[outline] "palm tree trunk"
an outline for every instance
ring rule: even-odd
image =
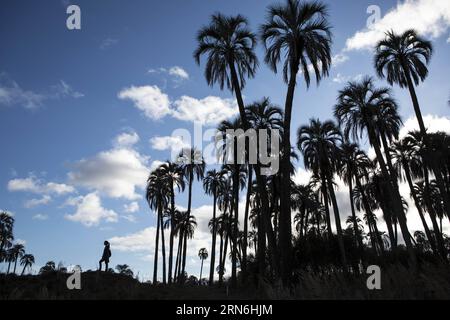
[[[231,219],[235,221],[232,225],[232,232],[231,236],[232,240],[231,246],[232,254],[232,269],[231,284],[234,289],[237,285],[237,238],[238,234],[239,200],[239,185],[240,165],[238,164],[237,145],[237,140],[234,143],[234,163],[233,182],[234,204],[234,218]]]
[[[321,189],[324,201],[325,211],[326,217],[327,230],[329,239],[333,238],[332,237],[332,234],[331,221],[329,208],[328,197],[327,185],[325,175],[322,173],[320,174],[321,178]]]
[[[249,163],[248,168],[248,180],[246,200],[244,218],[244,228],[243,232],[244,232],[242,247],[242,267],[241,265],[242,274],[244,282],[246,281],[247,275],[247,256],[248,238],[247,240],[248,234],[248,220],[250,204],[250,197],[252,190],[252,182],[253,178],[252,177],[253,169],[251,165]]]
[[[202,257],[201,262],[201,268],[200,272],[199,283],[201,282],[202,276],[203,264],[204,260]]]
[[[373,147],[374,147],[377,159],[381,168],[382,174],[385,180],[391,182],[386,185],[389,187],[388,194],[392,195],[394,210],[396,212],[402,233],[409,255],[413,268],[414,270],[417,265],[417,260],[411,240],[411,236],[409,232],[403,208],[401,197],[398,188],[395,187],[395,183],[392,176],[388,172],[376,135],[372,127],[368,127],[369,134],[369,138]]]
[[[345,249],[342,230],[340,217],[339,210],[334,190],[331,175],[329,171],[327,171],[327,174],[328,188],[330,192],[331,199],[332,201],[336,227],[339,247],[341,256],[342,264],[344,268],[344,271],[347,271],[347,262]]]
[[[162,207],[160,207],[160,215],[159,213],[160,219],[161,238],[162,255],[163,263],[163,284],[166,284],[166,263],[165,244],[164,229],[163,220],[163,216]]]
[[[170,187],[171,191],[171,208],[170,225],[169,246],[169,266],[168,279],[168,283],[171,284],[172,282],[172,278],[173,258],[174,234],[174,227],[175,201],[175,197],[173,184],[172,183]]]
[[[212,238],[211,259],[210,266],[209,285],[211,286],[213,283],[214,279],[215,261],[216,241],[217,230],[216,211],[217,196],[217,192],[215,189],[213,192],[213,217]]]
[[[357,248],[358,246],[362,254],[363,246],[362,239],[360,234],[359,231],[357,220],[354,203],[352,195],[353,194],[352,179],[353,178],[351,172],[348,178],[348,180],[350,203],[352,216],[353,222],[353,226],[355,234],[355,243]]]
[[[423,135],[426,145],[429,145],[429,141],[422,115],[419,104],[414,85],[412,81],[410,73],[406,70],[408,70],[407,66],[403,65],[403,69],[406,75],[407,83],[414,109],[421,133]],[[433,163],[432,165],[432,169],[436,178],[437,184],[443,199],[444,207],[448,217],[450,218],[450,200],[448,195],[445,191],[444,185],[439,168]]]
[[[21,275],[22,277],[24,273],[27,266],[27,264],[26,262],[21,273]]]
[[[189,174],[189,182],[188,199],[187,220],[188,224],[190,220],[192,201],[192,187],[194,178],[194,174],[192,169]],[[185,274],[185,270],[187,251],[187,233],[185,233],[184,238],[183,256],[182,265],[182,270],[181,274],[183,275]]]
[[[7,274],[11,273],[10,272],[10,266],[12,261],[10,260],[8,261],[8,265]]]
[[[223,280],[222,263],[223,249],[224,245],[223,240],[223,233],[220,233],[220,239],[219,256],[219,285],[222,284]]]
[[[14,266],[13,273],[16,274],[16,269],[18,257],[17,256],[14,262]]]
[[[160,222],[159,211],[157,214],[157,231],[156,238],[155,242],[156,242],[155,246],[154,259],[153,281],[153,284],[156,285],[157,281],[157,276],[158,258],[159,242],[159,238]]]
[[[434,210],[429,210],[429,215],[432,222],[434,232],[434,236],[436,237],[437,242],[439,251],[444,261],[447,261],[447,251],[445,248],[444,241],[442,237],[442,235],[439,231],[439,228]],[[427,169],[425,168],[424,172],[426,188],[429,189],[429,178]]]
[[[424,228],[425,233],[430,243],[432,249],[435,254],[438,254],[439,251],[442,254],[441,250],[438,251],[436,247],[435,240],[432,235],[425,218],[424,215],[422,208],[419,202],[414,188],[411,174],[410,170],[409,165],[406,161],[403,161],[403,166],[405,173],[406,178],[410,189],[411,194],[419,215]]]

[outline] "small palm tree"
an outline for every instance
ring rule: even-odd
[[[283,58],[283,79],[288,85],[284,113],[284,127],[281,167],[282,186],[280,204],[280,243],[282,274],[283,280],[286,285],[287,283],[291,270],[291,246],[290,181],[290,157],[291,153],[290,132],[294,94],[297,83],[297,74],[301,71],[307,87],[309,87],[311,79],[310,74],[315,73],[315,78],[318,84],[322,77],[327,76],[331,65],[331,28],[327,20],[327,6],[317,0],[313,2],[294,0],[286,0],[284,4],[273,5],[269,7],[266,21],[260,28],[261,39],[265,47],[265,61],[273,71],[277,73],[278,65]]]
[[[120,265],[120,264],[116,266],[116,271],[117,269],[118,273],[126,276],[133,277],[133,272],[127,264],[124,264]]]
[[[25,248],[23,244],[16,244],[11,248],[14,260],[14,267],[13,272],[16,273],[16,270],[17,262],[25,253]]]
[[[212,225],[211,226],[212,239],[211,258],[210,267],[209,284],[211,285],[213,284],[215,265],[216,240],[217,232],[217,218],[216,216],[217,198],[220,190],[224,182],[224,171],[218,171],[214,169],[207,172],[205,177],[203,180],[203,187],[206,194],[213,196],[213,216],[211,220]]]
[[[199,281],[201,281],[202,277],[203,263],[208,257],[208,252],[206,248],[201,248],[199,251],[198,255],[201,260],[201,267]]]
[[[35,259],[33,255],[31,254],[25,254],[21,257],[20,261],[20,265],[23,265],[23,269],[21,275],[23,275],[27,267],[31,267],[35,263]]]
[[[13,232],[14,218],[8,213],[5,211],[1,212],[0,213],[0,253],[1,251],[2,253],[5,248],[9,247],[8,244],[12,243],[13,239],[14,241]]]

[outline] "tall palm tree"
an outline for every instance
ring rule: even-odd
[[[272,130],[277,130],[282,134],[283,118],[283,112],[279,107],[271,103],[269,98],[265,97],[261,100],[253,103],[247,106],[246,109],[247,117],[250,123],[250,127],[258,132],[263,132],[260,130],[264,130],[268,133],[266,142],[267,146],[272,146],[272,140],[281,137],[272,135]],[[277,268],[278,260],[278,255],[276,245],[276,237],[270,221],[270,213],[266,210],[262,210],[262,213],[265,227],[257,231],[262,232],[260,239],[265,238],[266,232],[269,245],[269,250],[271,253],[272,265]],[[266,193],[267,177],[259,175],[259,180],[264,187],[258,189],[264,199],[262,199],[263,205],[268,207],[268,198]],[[248,221],[248,207],[249,201],[246,202],[246,217],[244,227],[244,256],[243,267],[246,263],[247,238],[246,236],[248,228],[246,225]],[[251,187],[253,183],[251,173],[252,166],[249,166],[249,171],[247,197],[248,201],[251,193]],[[257,155],[261,154],[264,150],[260,150],[260,143],[259,138],[255,145],[256,145]],[[259,166],[255,166],[254,168],[257,173],[257,181]],[[260,259],[261,269],[264,261]],[[262,252],[258,256],[263,257]]]
[[[198,253],[198,255],[201,260],[201,268],[200,272],[199,281],[201,282],[202,277],[203,263],[208,257],[208,252],[206,248],[201,248]]]
[[[369,160],[366,156],[363,151],[359,150],[358,144],[353,143],[349,143],[347,142],[341,145],[340,163],[340,167],[338,171],[340,175],[344,182],[348,185],[349,189],[349,195],[351,211],[351,219],[346,221],[353,221],[353,226],[355,238],[355,243],[359,248],[363,248],[363,245],[361,233],[359,232],[358,219],[359,219],[356,215],[354,202],[353,199],[353,183],[354,179],[358,177],[361,173],[359,167],[363,167]]]
[[[28,267],[32,268],[30,267],[35,263],[35,259],[33,255],[31,254],[24,254],[20,259],[20,265],[22,265],[24,266],[22,271],[21,274],[22,275],[23,275],[27,267]]]
[[[183,178],[184,178],[188,185],[188,197],[187,220],[189,223],[190,219],[192,206],[192,198],[193,184],[194,180],[202,180],[204,174],[205,166],[205,162],[202,155],[200,151],[194,148],[186,148],[181,151],[177,160],[177,162],[181,169],[183,174]],[[184,274],[185,270],[186,259],[187,253],[187,243],[188,235],[184,233],[184,241],[182,265],[181,273]]]
[[[427,66],[430,62],[433,51],[432,43],[419,36],[415,30],[407,30],[401,34],[397,34],[392,31],[386,32],[386,37],[377,44],[376,49],[374,62],[375,68],[380,78],[386,78],[390,85],[397,84],[402,88],[407,87],[409,91],[420,130],[425,139],[425,144],[428,144],[426,134],[427,129],[424,123],[417,96],[414,88],[421,82],[425,80],[428,75],[428,70]],[[450,217],[450,199],[444,188],[444,182],[441,173],[436,166],[432,166],[439,188],[442,194],[446,212]]]
[[[169,189],[162,171],[159,168],[151,172],[147,181],[146,195],[146,199],[151,209],[157,212],[157,230],[155,242],[154,262],[153,279],[153,283],[156,284],[157,282],[158,253],[159,249],[159,236],[161,232],[163,263],[163,283],[166,283],[166,270],[165,247],[164,235],[163,220],[163,212],[169,201],[170,189]]]
[[[260,28],[261,38],[266,49],[265,61],[273,71],[277,73],[277,67],[283,57],[283,79],[288,85],[285,104],[283,145],[281,164],[281,176],[282,182],[280,216],[280,238],[282,275],[285,285],[290,276],[291,268],[291,246],[290,181],[290,174],[289,170],[291,149],[290,138],[290,129],[294,94],[297,82],[297,76],[300,70],[308,88],[310,84],[310,73],[314,72],[317,84],[323,76],[327,76],[331,65],[331,29],[327,20],[327,6],[318,1],[312,2],[293,0],[286,0],[284,4],[273,5],[269,7],[266,21]]]
[[[413,178],[413,174],[416,172],[420,172],[423,164],[417,151],[413,144],[411,139],[406,138],[402,140],[394,142],[390,150],[393,159],[397,168],[398,172],[404,172],[404,174],[400,177],[406,180],[410,189],[411,198],[412,197],[424,228],[425,234],[428,239],[433,252],[438,253],[437,248],[427,223],[425,219],[421,204],[420,204],[414,187]],[[443,251],[446,257],[442,242],[442,248],[439,244],[439,252],[442,256]]]
[[[198,46],[194,53],[195,60],[199,65],[202,55],[208,55],[205,70],[205,77],[209,85],[218,83],[221,89],[227,86],[235,95],[239,110],[242,127],[246,130],[249,126],[246,115],[244,101],[242,95],[242,91],[245,86],[246,78],[254,78],[258,64],[258,60],[254,51],[256,46],[257,41],[256,37],[249,28],[247,19],[241,15],[233,16],[225,16],[221,14],[216,14],[211,17],[210,24],[200,29],[197,36]],[[262,195],[261,200],[263,214],[268,215],[268,202],[264,182],[261,176],[259,162],[255,167],[255,171],[258,183],[258,189]]]
[[[21,258],[25,253],[25,248],[23,244],[15,244],[11,249],[13,255],[14,263],[14,267],[13,272],[15,275],[16,271],[17,261],[21,259]]]
[[[240,180],[243,167],[243,154],[239,154],[240,150],[238,148],[240,141],[246,137],[240,134],[240,129],[242,129],[242,123],[239,117],[230,121],[225,120],[220,123],[217,130],[222,135],[223,143],[222,151],[223,153],[224,163],[232,162],[232,164],[226,166],[231,174],[233,183],[233,193],[234,197],[233,201],[234,207],[233,209],[234,215],[233,219],[238,220],[239,218],[239,191],[243,185]],[[232,285],[236,287],[237,275],[237,246],[236,248],[238,230],[232,230],[231,236],[232,244]],[[231,151],[232,159],[230,159],[230,153]]]
[[[195,60],[199,65],[202,56],[207,55],[207,60],[204,74],[208,84],[212,86],[216,83],[218,83],[222,91],[225,86],[235,93],[236,98],[239,109],[241,120],[245,129],[247,126],[244,103],[241,91],[245,86],[246,78],[254,78],[258,63],[258,59],[254,52],[257,42],[256,37],[249,28],[247,19],[241,15],[233,16],[226,16],[219,13],[212,15],[210,24],[201,28],[197,35],[198,46],[194,53]]]
[[[336,171],[338,163],[337,160],[340,153],[339,144],[343,141],[338,128],[332,121],[327,121],[323,123],[316,119],[312,119],[309,125],[300,127],[297,136],[297,146],[303,155],[305,168],[310,169],[316,174],[322,176],[326,182],[328,192],[332,201],[340,251],[343,266],[346,268],[347,264],[340,217],[339,211],[333,185],[333,175]]]
[[[176,212],[175,203],[175,187],[179,192],[184,190],[185,185],[181,168],[175,163],[168,161],[159,167],[162,176],[165,181],[170,192],[170,207],[167,211],[169,219],[166,221],[170,222],[169,249],[169,262],[168,279],[168,283],[171,284],[172,282],[173,255],[174,240],[175,234],[175,210]]]
[[[216,247],[217,225],[216,227],[217,219],[216,214],[217,202],[217,198],[220,191],[223,186],[224,182],[224,172],[213,169],[207,172],[203,180],[203,187],[206,194],[213,196],[213,216],[211,220],[212,224],[211,229],[212,237],[211,260],[210,265],[209,284],[212,285],[214,280],[215,260]]]
[[[377,124],[380,114],[379,109],[385,104],[392,104],[392,100],[390,90],[386,88],[377,89],[373,84],[373,80],[367,77],[360,82],[350,82],[344,89],[339,92],[338,101],[334,108],[334,114],[343,130],[344,136],[348,139],[350,134],[356,142],[367,132],[370,144],[374,147],[377,160],[383,175],[384,181],[390,181],[386,184],[389,198],[392,202],[393,211],[397,216],[406,246],[410,256],[411,261],[415,266],[416,258],[413,249],[411,238],[406,221],[406,217],[403,209],[401,196],[394,177],[390,174],[383,156],[377,135]]]

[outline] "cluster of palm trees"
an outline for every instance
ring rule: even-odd
[[[332,37],[327,6],[319,2],[287,0],[282,4],[269,6],[266,21],[259,27],[259,36],[252,32],[244,16],[213,15],[209,24],[199,30],[197,37],[198,46],[193,55],[198,64],[206,57],[205,76],[208,84],[228,88],[235,96],[239,110],[239,117],[219,123],[218,130],[234,148],[232,163],[205,173],[205,163],[199,150],[191,149],[182,151],[178,161],[165,163],[149,175],[146,198],[157,215],[157,227],[153,281],[157,280],[159,237],[163,259],[163,282],[184,281],[187,243],[194,233],[196,221],[191,212],[193,181],[202,179],[205,193],[213,197],[213,212],[209,225],[212,235],[210,285],[216,270],[222,283],[227,253],[231,260],[231,283],[236,285],[238,265],[244,282],[252,269],[259,277],[272,276],[288,284],[297,265],[293,248],[297,241],[307,241],[312,236],[327,240],[336,239],[341,268],[346,272],[355,271],[348,260],[349,245],[359,250],[358,261],[364,262],[364,253],[368,247],[375,255],[382,256],[388,251],[397,252],[404,244],[411,267],[417,265],[417,249],[426,249],[447,263],[449,250],[448,241],[442,230],[442,220],[450,217],[450,137],[444,133],[429,133],[423,121],[415,88],[428,74],[427,66],[432,54],[432,45],[411,29],[399,35],[391,31],[376,46],[374,62],[376,73],[390,84],[408,88],[420,129],[400,138],[399,134],[402,123],[391,89],[376,86],[372,78],[367,77],[360,81],[350,82],[339,92],[334,111],[334,121],[314,119],[298,129],[296,148],[291,145],[291,121],[294,95],[301,75],[307,88],[313,76],[318,84],[329,72],[332,63],[331,54]],[[255,51],[259,38],[265,49],[264,62],[276,73],[281,65],[287,88],[284,110],[274,105],[267,98],[245,106],[242,94],[247,80],[254,77],[259,64]],[[279,154],[280,172],[271,176],[263,176],[264,163],[249,163],[250,145],[256,143],[257,155],[267,152],[254,141],[247,141],[247,151],[237,154],[237,141],[246,137],[226,135],[227,129],[279,129],[281,136],[268,135],[267,140],[279,139],[282,147]],[[407,202],[400,194],[399,183],[407,182],[424,229],[411,235],[407,223]],[[351,213],[346,220],[349,227],[342,229],[343,214],[336,196],[337,176],[348,186]],[[313,175],[308,185],[298,185],[293,182],[294,169],[292,160],[297,158],[296,149],[303,155],[304,165]],[[175,206],[175,188],[182,192],[188,184],[188,209],[180,212]],[[239,195],[245,187],[246,192],[243,228],[239,226]],[[371,160],[358,144],[365,135],[376,156]],[[164,232],[168,227],[170,240],[167,277]],[[382,213],[388,234],[380,233],[376,213],[379,209]],[[218,266],[215,270],[217,234],[220,240]],[[174,269],[173,260],[174,240],[179,237]],[[366,235],[358,213],[362,212],[368,231]],[[228,156],[227,150],[222,150],[223,157]],[[424,214],[429,214],[430,226]]]
[[[31,266],[35,263],[35,259],[33,255],[25,253],[25,248],[23,244],[19,243],[14,243],[14,235],[13,231],[14,223],[14,218],[7,212],[0,212],[0,263],[4,263],[8,264],[7,270],[7,274],[9,274],[11,270],[11,266],[13,265],[13,273],[16,274],[17,261],[23,266],[21,274],[22,276],[27,268],[31,268]]]

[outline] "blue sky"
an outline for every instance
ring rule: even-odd
[[[253,0],[239,1],[185,1],[101,0],[72,2],[81,8],[81,30],[67,30],[66,25],[68,1],[53,0],[38,1],[2,0],[0,15],[0,137],[0,208],[12,212],[16,220],[16,238],[26,242],[27,250],[35,255],[38,268],[48,260],[61,261],[66,265],[81,264],[84,269],[94,269],[101,254],[103,240],[112,239],[112,264],[126,263],[147,279],[152,271],[154,213],[150,211],[142,197],[148,169],[170,157],[170,146],[178,146],[177,141],[168,138],[176,128],[193,130],[193,120],[203,120],[205,129],[212,126],[219,120],[237,112],[230,92],[208,87],[204,79],[202,67],[198,67],[192,57],[195,46],[195,34],[214,12],[246,15],[255,31],[264,18],[266,6],[274,1]],[[373,75],[371,46],[387,27],[401,31],[412,26],[433,41],[435,52],[430,65],[430,76],[417,90],[423,111],[433,129],[448,130],[450,125],[448,101],[450,92],[448,79],[450,48],[450,6],[447,0],[375,1],[345,1],[328,1],[334,40],[333,48],[334,64],[329,77],[308,90],[300,80],[294,103],[293,129],[313,118],[330,119],[337,92],[348,80],[357,79],[364,75]],[[280,75],[273,74],[262,62],[262,47],[258,46],[258,52],[261,62],[256,78],[249,81],[244,93],[247,103],[268,95],[275,104],[283,105],[286,89]],[[201,246],[210,247],[206,224],[211,215],[211,199],[202,194],[200,184],[195,184],[193,205],[196,209],[200,225],[196,238],[189,247],[189,272],[198,273],[199,264],[196,254]],[[416,125],[408,93],[395,86],[394,93],[400,105],[400,112],[409,129]],[[379,5],[382,18],[370,31],[366,27],[368,5]],[[177,196],[179,206],[187,206],[186,194]],[[299,164],[298,180],[306,175]]]

